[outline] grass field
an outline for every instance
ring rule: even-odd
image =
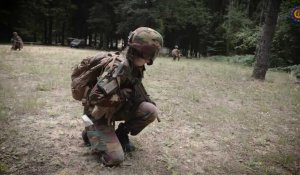
[[[153,66],[147,67],[144,83],[148,92],[159,108],[162,122],[154,122],[136,137],[131,137],[132,142],[139,148],[134,152],[126,155],[126,160],[120,167],[108,168],[101,165],[96,156],[91,154],[89,148],[82,145],[81,132],[84,127],[80,117],[82,112],[82,108],[80,102],[73,100],[70,91],[70,76],[72,66],[78,63],[87,56],[95,55],[98,51],[67,48],[63,47],[25,46],[22,51],[10,51],[10,46],[0,44],[0,174],[57,174],[61,175],[78,174],[103,174],[107,175],[120,174],[154,175],[161,174],[269,174],[300,174],[300,85],[294,83],[293,78],[288,74],[268,71],[265,82],[251,80],[252,68],[239,65],[213,61],[206,59],[183,59],[177,63],[168,58],[158,58]]]

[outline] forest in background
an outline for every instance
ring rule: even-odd
[[[268,0],[129,0],[125,1],[117,0],[33,0],[29,1],[21,0],[7,1],[1,1],[0,14],[0,42],[9,42],[13,31],[17,31],[22,37],[25,42],[35,42],[50,45],[68,45],[68,38],[77,38],[84,39],[89,46],[99,49],[117,49],[117,45],[118,41],[123,41],[123,46],[126,45],[129,32],[140,26],[147,26],[155,29],[162,33],[165,41],[164,45],[168,48],[172,48],[177,44],[181,50],[184,56],[192,57],[196,57],[216,55],[236,55],[255,54],[255,50],[258,42],[266,14],[266,9],[268,4]],[[281,4],[275,33],[273,40],[271,54],[271,67],[286,66],[300,64],[300,24],[293,21],[290,16],[291,11],[295,6],[300,5],[300,0],[284,0]]]

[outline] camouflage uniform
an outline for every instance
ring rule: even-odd
[[[179,51],[178,46],[174,46],[176,47],[171,51],[172,58],[173,56],[173,61],[176,61],[176,57],[177,58],[179,62],[180,58],[180,49]]]
[[[12,44],[11,50],[17,50],[17,49],[21,50],[23,47],[23,43],[22,38],[16,33],[18,32],[13,32],[13,36],[11,40]]]
[[[87,137],[83,134],[84,140],[90,143],[93,151],[101,154],[103,163],[108,166],[117,165],[124,161],[124,151],[130,151],[133,147],[131,143],[129,142],[127,134],[136,135],[142,131],[145,127],[158,118],[158,109],[146,93],[142,84],[143,73],[145,70],[145,66],[138,67],[133,63],[136,56],[149,60],[148,65],[151,65],[156,57],[163,43],[162,37],[159,33],[152,29],[144,27],[140,27],[130,34],[128,43],[129,47],[121,54],[117,52],[108,54],[108,57],[112,58],[106,66],[104,70],[99,76],[96,85],[92,86],[88,96],[85,108],[85,112],[90,118],[93,121],[94,125],[86,128]],[[120,124],[115,132],[114,121],[126,121]],[[112,91],[108,90],[114,84],[113,81],[117,84],[117,88],[113,89]]]

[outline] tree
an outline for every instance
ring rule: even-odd
[[[159,31],[161,31],[162,26],[161,25],[161,17],[158,9],[157,6],[161,2],[154,0],[147,0],[143,1],[139,0],[132,0],[128,1],[125,1],[119,4],[115,11],[119,18],[119,22],[117,22],[117,30],[116,32],[121,36],[125,42],[127,39],[128,34],[135,29],[142,26],[149,27],[153,28]]]
[[[228,13],[224,15],[224,22],[222,26],[225,32],[224,31],[224,36],[226,43],[226,52],[227,54],[231,54],[232,52],[238,44],[243,42],[239,40],[243,40],[247,38],[245,37],[242,38],[237,36],[238,35],[242,36],[241,35],[247,33],[245,32],[251,33],[247,35],[249,35],[253,34],[248,31],[252,31],[253,25],[252,21],[248,18],[247,11],[244,10],[248,7],[244,7],[238,3],[232,0],[231,0],[228,6],[227,12]]]
[[[99,46],[100,48],[107,49],[117,49],[118,39],[119,39],[116,34],[116,29],[117,17],[115,8],[120,4],[119,0],[109,0],[111,1],[98,2],[94,3],[92,7],[89,10],[89,16],[87,20],[89,27],[90,31],[94,33],[95,35],[95,42],[97,42],[97,34],[100,34],[100,40],[101,44]]]
[[[188,56],[197,57],[201,55],[206,55],[209,47],[212,43],[212,34],[211,30],[213,30],[213,17],[210,12],[203,0],[162,0],[158,6],[159,11],[161,15],[157,15],[162,19],[165,43],[165,47],[173,47],[178,44],[184,56]]]
[[[269,62],[270,53],[272,42],[273,35],[274,35],[279,11],[281,0],[270,0],[268,4],[267,13],[265,19],[265,23],[263,27],[263,32],[261,37],[260,42],[256,50],[256,54],[255,57],[256,61],[252,75],[253,78],[257,79],[264,80],[265,78],[266,73],[269,67],[270,61]]]

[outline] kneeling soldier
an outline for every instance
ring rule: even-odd
[[[83,100],[85,117],[91,120],[92,124],[86,127],[82,134],[84,140],[86,144],[90,144],[93,151],[101,154],[103,163],[109,166],[118,165],[124,161],[124,152],[129,152],[135,149],[134,145],[130,141],[128,135],[134,136],[140,133],[145,127],[158,118],[158,110],[154,102],[150,99],[143,86],[142,81],[145,69],[145,64],[152,65],[160,50],[163,44],[163,38],[158,32],[150,28],[144,27],[140,27],[131,33],[129,37],[128,46],[122,53],[110,53],[100,60],[106,60],[103,70],[98,74],[97,82],[91,83],[87,86]],[[114,121],[125,121],[118,125],[115,131]]]

